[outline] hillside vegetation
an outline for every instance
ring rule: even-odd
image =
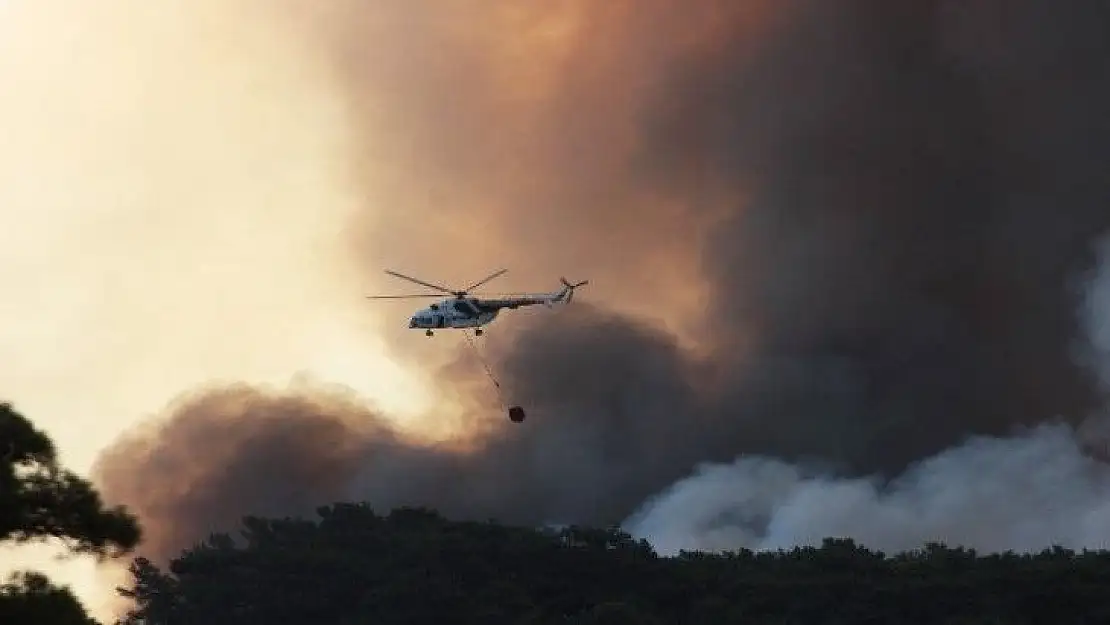
[[[570,528],[548,531],[486,523],[449,521],[430,509],[400,508],[381,516],[365,504],[338,504],[318,509],[319,520],[246,518],[240,536],[216,535],[180,555],[165,573],[141,558],[132,568],[137,609],[126,622],[130,625],[387,625],[443,623],[532,625],[563,624],[799,624],[814,625],[992,623],[1055,625],[1110,622],[1110,553],[1075,552],[1057,548],[1037,554],[980,555],[970,550],[931,544],[915,552],[891,555],[873,552],[848,540],[827,539],[820,548],[798,548],[782,552],[685,553],[673,558],[660,557],[646,544],[617,529]]]

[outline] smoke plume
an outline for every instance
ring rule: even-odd
[[[1091,376],[1074,365],[1075,303],[1069,281],[1093,263],[1089,242],[1110,225],[1101,200],[1106,195],[1107,129],[1098,112],[1107,101],[1107,64],[1098,53],[1100,5],[1045,13],[1033,3],[915,3],[912,8],[858,0],[831,6],[818,2],[760,3],[615,3],[603,11],[573,2],[549,8],[510,9],[495,3],[482,13],[425,12],[413,5],[343,22],[337,56],[353,102],[365,111],[366,162],[390,161],[395,177],[367,183],[379,237],[369,237],[373,266],[402,263],[419,275],[476,276],[507,258],[521,258],[530,284],[550,279],[527,264],[596,278],[592,287],[609,309],[665,322],[684,347],[694,341],[707,358],[694,367],[682,359],[659,370],[695,380],[700,392],[672,394],[675,378],[641,378],[643,402],[675,407],[672,420],[686,424],[689,449],[675,456],[724,459],[742,450],[835,461],[850,470],[895,472],[972,434],[999,434],[1061,414],[1081,416],[1096,404]],[[656,350],[657,346],[598,338],[572,358],[552,353],[530,334],[514,332],[516,348],[500,365],[524,397],[548,396],[594,352]],[[397,70],[406,52],[362,53],[380,30],[404,27],[421,51],[420,72]],[[612,408],[599,401],[575,401],[592,422],[611,423]],[[594,382],[599,387],[628,383],[616,368]],[[685,272],[672,280],[654,269],[662,263]],[[1058,76],[1061,84],[1046,89],[1045,75]]]
[[[334,3],[327,9],[275,8],[328,63],[355,119],[351,169],[367,211],[353,222],[364,261],[459,285],[505,262],[523,286],[566,274],[594,280],[572,307],[556,315],[521,313],[499,321],[487,346],[505,388],[530,414],[520,427],[504,424],[469,355],[441,363],[440,379],[471,404],[460,421],[473,436],[445,449],[411,441],[373,413],[321,391],[201,390],[140,436],[124,440],[102,457],[100,479],[111,496],[134,504],[153,529],[148,549],[162,557],[239,513],[297,511],[343,495],[384,506],[418,502],[458,515],[493,516],[516,522],[619,522],[638,510],[632,526],[670,546],[779,545],[828,532],[854,534],[896,548],[935,536],[994,548],[1096,539],[1103,465],[1081,454],[1071,429],[1100,404],[1095,379],[1075,358],[1080,331],[1075,282],[1096,262],[1090,243],[1110,227],[1105,172],[1110,146],[1102,111],[1110,102],[1100,3],[1047,10],[1032,2],[893,5],[887,2],[688,3],[658,2],[444,5]],[[971,511],[1007,500],[1006,518],[1034,518],[988,537]],[[438,338],[408,350],[412,361],[445,349]],[[384,330],[394,348],[414,343],[410,334]],[[645,508],[644,499],[698,470]]]

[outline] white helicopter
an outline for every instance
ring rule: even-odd
[[[502,269],[462,290],[454,290],[389,270],[384,273],[454,296],[415,312],[409,319],[409,329],[424,329],[427,336],[433,336],[436,329],[472,329],[477,337],[483,334],[483,327],[496,319],[502,309],[515,309],[520,307],[541,304],[551,307],[557,303],[570,304],[576,288],[588,284],[588,280],[572,284],[564,278],[560,278],[563,287],[557,292],[529,294],[499,298],[486,298],[469,296],[470,291],[507,272]],[[402,299],[428,297],[443,297],[440,293],[425,294],[365,296],[369,299]]]

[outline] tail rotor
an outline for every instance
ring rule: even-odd
[[[586,280],[572,284],[564,276],[559,279],[564,286],[564,292],[563,303],[569,304],[572,300],[576,288],[586,285],[590,281]]]

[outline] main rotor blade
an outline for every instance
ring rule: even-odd
[[[387,274],[419,284],[426,287],[441,291],[447,294],[454,295],[455,292],[445,287],[427,282],[390,270],[384,270]]]
[[[466,288],[465,291],[469,292],[469,291],[474,289],[507,272],[507,269],[502,269],[494,273]]]
[[[364,296],[368,299],[400,299],[419,298],[430,297],[441,298],[444,296],[440,294],[412,294],[410,295],[388,295],[368,296]]]

